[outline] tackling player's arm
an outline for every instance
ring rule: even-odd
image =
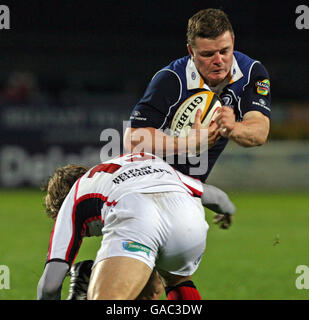
[[[82,237],[79,226],[83,226],[83,221],[75,215],[73,220],[71,216],[76,214],[73,208],[75,200],[75,191],[74,184],[78,178],[82,176],[88,169],[87,167],[74,165],[69,165],[57,169],[52,177],[51,176],[46,187],[45,206],[47,216],[55,221],[54,227],[51,235],[47,259],[44,270],[37,287],[37,299],[42,300],[56,300],[61,299],[61,294],[62,284],[65,277],[78,252],[81,243]],[[74,221],[75,225],[71,225]]]
[[[79,233],[75,232],[73,236],[71,230],[70,225],[71,215],[67,214],[70,210],[65,210],[64,205],[59,212],[60,218],[56,220],[51,237],[47,260],[45,266],[44,271],[39,281],[37,288],[37,300],[57,300],[61,299],[61,294],[62,284],[66,275],[70,268],[73,259],[76,255],[80,245],[70,247],[70,242],[72,238],[76,242],[82,242]],[[67,251],[69,259],[65,258],[65,257]],[[66,235],[72,235],[72,236],[66,237]],[[70,195],[72,195],[72,191]]]
[[[61,294],[62,284],[67,273],[69,269],[69,265],[67,263],[58,261],[50,261],[45,267],[43,274],[40,279],[37,288],[37,300],[61,300]]]
[[[79,250],[84,232],[82,227],[86,226],[86,219],[81,218],[82,214],[76,214],[73,220],[70,212],[73,212],[71,204],[68,200],[61,208],[59,215],[60,217],[56,221],[51,237],[48,256],[44,270],[37,287],[37,300],[57,300],[61,299],[61,294],[62,284]],[[68,197],[69,197],[75,193],[71,192]],[[71,221],[74,221],[74,226],[72,226]],[[68,204],[66,208],[65,204]]]

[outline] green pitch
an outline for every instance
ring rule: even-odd
[[[295,285],[296,278],[300,275],[295,273],[297,265],[305,265],[309,267],[308,247],[309,243],[309,198],[307,193],[280,193],[276,194],[244,193],[234,193],[229,194],[237,207],[237,212],[231,230],[222,230],[211,223],[213,215],[209,210],[205,213],[210,226],[207,241],[207,249],[199,269],[194,276],[194,281],[202,295],[203,299],[267,299],[309,299],[309,289],[298,290]],[[42,201],[43,193],[36,191],[8,191],[0,190],[0,265],[7,265],[10,270],[10,289],[0,289],[0,300],[7,299],[36,299],[36,287],[43,269],[53,222],[46,218],[43,211]],[[88,259],[93,259],[100,244],[100,238],[85,238],[83,244],[76,261]],[[63,298],[67,297],[68,279],[63,287]]]

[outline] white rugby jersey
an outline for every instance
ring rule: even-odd
[[[76,181],[63,203],[57,217],[51,236],[47,260],[47,262],[54,261],[64,261],[71,265],[74,261],[79,249],[84,236],[101,235],[101,230],[104,224],[104,214],[109,207],[115,205],[123,197],[131,193],[150,193],[175,191],[188,193],[192,196],[202,197],[203,189],[201,182],[197,180],[178,172],[161,159],[151,154],[145,153],[127,154],[100,164],[92,168]]]

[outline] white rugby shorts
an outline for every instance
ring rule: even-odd
[[[122,197],[118,203],[107,211],[104,217],[104,226],[102,230],[103,236],[101,247],[98,252],[94,265],[104,259],[117,256],[124,256],[137,259],[145,263],[152,269],[156,266],[157,270],[162,270],[177,275],[188,276],[193,274],[197,269],[206,247],[206,239],[208,227],[205,217],[203,206],[201,204],[200,199],[192,197],[186,193],[178,192],[164,192],[162,193],[135,193]]]

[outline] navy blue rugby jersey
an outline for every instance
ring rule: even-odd
[[[210,90],[216,92],[219,96],[223,105],[227,105],[233,108],[237,121],[242,121],[244,114],[250,111],[258,111],[270,118],[270,105],[271,101],[269,76],[267,70],[259,61],[255,60],[240,52],[234,51],[233,62],[230,73],[226,79],[216,87],[209,87],[199,74],[192,60],[189,55],[172,62],[167,66],[160,70],[154,75],[147,88],[144,95],[134,108],[131,114],[129,124],[132,128],[147,127],[152,127],[163,131],[169,128],[174,115],[181,104],[192,95],[203,90]],[[208,150],[208,166],[207,171],[202,174],[191,175],[203,181],[205,181],[219,156],[226,146],[228,139],[222,137],[215,146]],[[179,164],[176,158],[171,164],[178,170],[185,174],[190,175],[189,169],[193,166],[187,160],[185,164]]]

